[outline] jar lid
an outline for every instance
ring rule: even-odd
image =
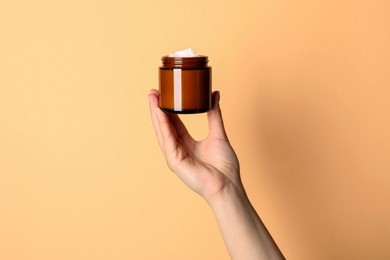
[[[206,68],[208,63],[208,56],[203,56],[199,55],[201,56],[191,57],[175,57],[163,56],[162,58],[163,68],[182,68],[191,69]]]

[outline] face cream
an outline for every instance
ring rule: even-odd
[[[162,110],[166,112],[186,114],[207,112],[211,107],[211,67],[208,66],[208,56],[198,55],[191,48],[179,51],[172,54],[162,57],[162,65],[159,70],[159,84],[160,96],[159,105]]]

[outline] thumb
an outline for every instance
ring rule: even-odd
[[[219,103],[220,99],[220,93],[219,91],[215,91],[212,96],[212,109],[207,113],[209,126],[209,136],[211,136],[222,139],[226,139],[227,141],[227,136],[225,130],[223,121],[220,107]]]

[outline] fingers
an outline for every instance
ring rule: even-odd
[[[155,129],[156,135],[161,148],[164,152],[163,135],[161,129],[161,122],[164,122],[165,130],[168,122],[170,127],[170,131],[175,132],[175,136],[184,139],[191,142],[195,140],[189,135],[188,131],[183,123],[177,115],[173,114],[168,115],[164,113],[159,109],[158,105],[159,93],[156,89],[152,89],[149,95],[149,100],[152,122]],[[216,137],[216,138],[227,139],[227,136],[224,127],[220,106],[219,107],[220,93],[217,91],[215,91],[212,96],[212,109],[207,113],[209,125],[209,135]],[[160,115],[162,121],[159,121],[158,115]],[[171,136],[170,132],[166,131],[164,132]]]
[[[177,136],[182,139],[186,141],[190,141],[191,142],[195,140],[190,136],[190,135],[187,129],[178,115],[174,114],[169,114],[168,116],[170,120],[173,127],[175,128]]]
[[[159,124],[158,119],[155,112],[153,111],[157,108],[158,110],[158,105],[159,93],[157,90],[153,89],[152,89],[149,94],[148,96],[149,102],[150,111],[153,127],[154,125],[155,132],[161,149],[163,152],[163,141]]]
[[[184,124],[176,114],[167,114],[162,111],[158,106],[159,91],[155,90],[151,90],[149,97],[150,108],[152,120],[153,125],[161,148],[165,155],[168,160],[177,156],[180,152],[178,148],[180,144],[178,142],[178,138],[183,140],[186,145],[193,144],[191,143],[195,142],[188,132]]]
[[[209,126],[209,135],[218,138],[227,140],[227,136],[225,130],[223,121],[220,107],[219,103],[220,99],[220,93],[219,91],[215,91],[212,96],[212,109],[207,113]]]
[[[161,110],[158,106],[159,91],[155,90],[151,90],[149,97],[150,108],[153,126],[154,126],[157,138],[160,146],[162,150],[166,155],[172,152],[176,146],[176,133],[167,115],[161,111]]]
[[[156,107],[155,109],[154,107],[154,113],[155,113],[158,120],[159,127],[161,135],[162,141],[162,148],[169,165],[171,166],[172,160],[172,159],[176,160],[180,160],[179,155],[180,157],[179,150],[179,145],[176,131],[171,122],[167,114],[164,113],[160,108]]]

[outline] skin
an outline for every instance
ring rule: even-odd
[[[159,91],[152,89],[148,96],[152,121],[160,147],[163,153],[169,168],[191,189],[205,199],[213,212],[232,260],[285,259],[255,210],[249,201],[241,180],[239,162],[235,153],[229,141],[224,126],[220,106],[220,94],[217,90],[212,96],[212,109],[207,113],[209,129],[209,134],[204,140],[198,141],[193,139],[178,115],[165,113],[158,107]]]

